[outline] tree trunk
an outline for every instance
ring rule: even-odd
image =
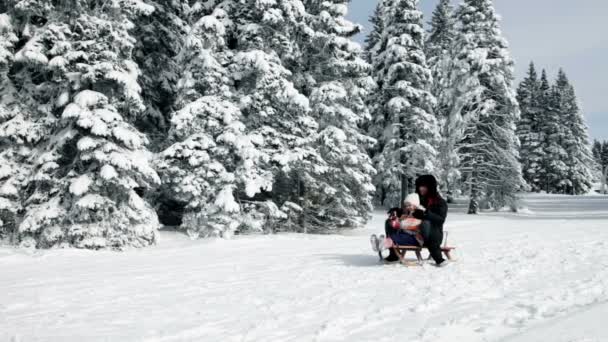
[[[478,214],[479,206],[478,196],[475,191],[472,191],[469,205],[468,210],[468,214]]]
[[[479,208],[479,191],[477,181],[475,174],[474,174],[471,179],[471,186],[470,201],[468,210],[468,214],[478,214]]]
[[[400,141],[399,145],[401,150],[400,149],[401,177],[401,191],[400,202],[397,207],[402,207],[403,203],[405,199],[408,194],[409,188],[407,172],[405,165],[406,165],[408,156],[406,154],[403,150],[406,146],[406,133],[405,129],[406,125],[406,122],[404,114],[401,114],[399,118],[399,137]]]
[[[401,177],[401,199],[399,204],[398,207],[400,207],[404,204],[403,203],[409,192],[409,189],[408,178],[406,175],[402,174]]]
[[[602,173],[602,191],[604,194],[604,195],[608,194],[608,184],[606,184],[608,179],[608,165],[603,167],[605,168],[604,169]]]

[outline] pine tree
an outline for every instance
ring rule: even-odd
[[[592,151],[596,167],[596,173],[601,183],[601,188],[600,188],[603,193],[606,193],[608,189],[606,189],[606,177],[608,173],[608,141],[601,142],[597,140],[594,140]]]
[[[369,76],[370,66],[363,58],[361,47],[350,38],[359,32],[359,27],[344,19],[347,1],[338,1],[306,0],[305,4],[309,15],[309,25],[315,32],[313,38],[303,43],[302,50],[307,51],[305,58],[307,79],[315,80],[310,87],[310,104],[313,117],[319,125],[313,144],[323,162],[318,168],[308,160],[303,160],[301,174],[306,174],[303,192],[303,224],[308,231],[327,231],[339,227],[354,227],[366,222],[372,207],[372,196],[374,189],[371,179],[375,171],[365,149],[373,144],[373,139],[363,134],[360,127],[371,118],[365,100],[374,85]]]
[[[134,60],[142,70],[139,79],[142,89],[142,96],[146,106],[145,115],[138,116],[137,125],[151,139],[150,150],[159,151],[167,146],[167,137],[170,126],[171,113],[174,109],[178,94],[177,86],[180,75],[180,68],[178,55],[184,45],[189,27],[189,16],[194,15],[195,9],[189,7],[188,2],[182,1],[150,0],[146,2],[155,8],[150,15],[135,18],[135,26],[132,34],[136,41],[133,56]]]
[[[27,7],[18,2],[6,3],[6,13],[0,14],[0,97],[0,222],[0,234],[10,238],[13,243],[20,243],[19,225],[23,218],[29,189],[28,185],[34,171],[35,156],[40,152],[35,147],[52,134],[52,130],[58,119],[52,114],[53,103],[49,104],[49,96],[55,91],[53,84],[45,83],[48,78],[44,66],[50,62],[48,58],[36,51],[42,47],[45,38],[52,42],[52,35],[34,37],[36,33],[46,21],[45,15],[48,10],[44,3],[31,3]]]
[[[463,172],[470,190],[470,198],[469,213],[474,214],[479,211],[479,202],[482,198],[492,207],[497,208],[507,205],[515,206],[516,193],[525,183],[521,175],[521,166],[518,160],[518,140],[515,134],[515,123],[519,116],[519,108],[512,85],[513,79],[513,62],[509,56],[508,46],[500,31],[497,16],[490,0],[465,0],[456,13],[458,22],[453,54],[455,66],[451,75],[452,97],[453,103],[450,110],[450,125],[464,127],[464,138],[459,144],[459,151],[462,157],[460,168]]]
[[[540,82],[534,64],[530,63],[527,77],[521,82],[517,91],[517,99],[519,103],[521,112],[521,117],[517,125],[517,135],[520,141],[520,161],[522,165],[524,178],[530,186],[532,191],[538,191],[542,190],[542,180],[545,178],[543,166],[544,157],[543,142],[544,138],[540,129],[542,124],[542,109],[539,102],[542,97],[540,86]]]
[[[429,33],[425,46],[425,51],[433,79],[431,91],[437,100],[434,112],[439,122],[441,136],[438,159],[440,182],[449,196],[455,191],[461,175],[458,169],[459,160],[456,149],[456,144],[459,138],[459,133],[453,131],[454,127],[449,120],[449,112],[451,100],[447,91],[449,87],[449,78],[453,64],[450,56],[456,32],[453,8],[449,0],[441,0],[432,14]]]
[[[562,147],[563,133],[564,127],[562,127],[560,116],[557,108],[555,92],[555,88],[549,83],[546,71],[544,69],[541,74],[539,94],[539,105],[541,109],[541,115],[539,132],[543,138],[543,149],[545,157],[542,166],[544,177],[541,183],[542,189],[548,193],[557,192],[556,184],[560,183],[564,179],[567,168],[564,161],[567,157],[567,153]]]
[[[588,134],[588,130],[578,105],[575,92],[564,71],[560,69],[556,83],[557,109],[564,132],[563,136],[562,145],[566,152],[567,175],[560,187],[564,193],[573,194],[583,194],[589,191],[593,177],[592,171],[593,159]]]
[[[450,0],[440,0],[432,15],[428,37],[426,41],[425,50],[429,65],[435,66],[434,65],[439,64],[439,60],[448,53],[452,47],[456,32],[455,29],[454,10]]]
[[[368,61],[372,67],[371,74],[374,80],[377,81],[377,76],[384,67],[383,63],[377,60],[385,51],[387,42],[385,28],[383,21],[385,16],[385,12],[390,6],[389,0],[379,0],[370,21],[374,23],[372,30],[368,36],[368,40],[365,46],[365,53]],[[368,153],[373,160],[384,148],[386,142],[384,138],[386,127],[386,118],[385,107],[381,103],[380,98],[381,91],[377,87],[370,95],[367,100],[367,105],[372,115],[372,120],[364,127],[368,135],[376,139],[376,144],[368,149]],[[379,195],[379,203],[384,204],[386,191],[383,187],[378,187],[377,191]]]
[[[185,67],[178,85],[179,94],[176,104],[178,109],[173,115],[171,121],[170,140],[176,142],[161,153],[158,168],[164,182],[162,196],[187,204],[181,226],[192,236],[231,236],[240,226],[241,207],[237,200],[238,194],[242,192],[251,198],[262,189],[269,189],[271,177],[260,172],[258,165],[260,161],[255,138],[246,134],[241,112],[237,105],[228,69],[233,54],[226,47],[226,28],[224,23],[228,18],[225,10],[217,9],[211,14],[204,16],[194,23],[178,64]]]
[[[365,49],[367,52],[368,62],[372,63],[371,58],[372,53],[370,52],[377,48],[377,44],[381,41],[384,30],[384,26],[382,21],[383,17],[382,10],[382,0],[376,5],[374,12],[370,18],[370,23],[372,24],[372,28],[368,35],[366,36],[365,41]]]
[[[133,27],[132,19],[140,15],[149,15],[154,9],[140,1],[117,1],[111,6],[83,1],[64,2],[44,1],[15,1],[9,9],[23,28],[21,35],[26,41],[15,54],[15,61],[19,69],[14,72],[15,86],[20,90],[35,89],[36,106],[29,106],[30,116],[49,131],[39,141],[31,155],[34,171],[25,185],[24,216],[18,228],[18,239],[24,244],[46,247],[65,244],[86,248],[122,247],[126,245],[143,246],[156,242],[159,224],[155,212],[142,198],[143,192],[159,184],[159,177],[149,164],[145,146],[148,140],[132,126],[135,119],[145,108],[140,93],[141,89],[137,81],[140,70],[131,58],[134,40],[130,33]],[[36,25],[30,25],[32,16],[36,18]]]
[[[229,69],[235,83],[235,95],[239,100],[239,107],[243,114],[247,132],[260,141],[259,146],[265,162],[260,165],[262,171],[274,174],[275,186],[272,193],[265,192],[253,199],[247,199],[249,204],[245,210],[252,213],[263,211],[273,220],[292,208],[297,212],[300,208],[293,203],[294,198],[299,201],[299,188],[307,182],[307,175],[300,172],[302,161],[306,161],[315,167],[323,167],[323,159],[313,147],[314,136],[319,127],[312,114],[308,98],[295,86],[294,81],[302,82],[306,86],[307,82],[296,80],[296,75],[288,67],[299,70],[293,66],[301,62],[302,54],[301,45],[297,43],[298,35],[310,33],[306,26],[307,15],[301,0],[288,0],[277,2],[263,2],[252,0],[245,0],[233,4],[234,39],[235,55]],[[289,193],[282,193],[281,189],[275,187],[281,182],[299,185],[295,188],[283,189]],[[280,178],[290,174],[295,178],[288,180]],[[281,229],[278,225],[271,230]],[[249,221],[261,222],[253,218]],[[273,201],[280,198],[286,201]]]
[[[602,163],[602,142],[598,141],[600,140],[595,139],[593,143],[592,151],[594,159],[599,168]]]
[[[608,184],[607,186],[608,180],[608,141],[604,141],[602,144],[601,158],[602,178],[602,189],[604,194],[608,194]]]
[[[13,65],[14,46],[18,41],[12,18],[6,13],[0,13],[0,20],[0,238],[11,235],[15,229],[17,214],[21,207],[21,185],[29,168],[26,157],[29,155],[28,132],[33,132],[32,127],[24,120],[23,111],[20,107],[18,99],[19,95],[9,77],[9,72]]]
[[[382,149],[374,159],[377,171],[376,186],[387,195],[387,200],[394,205],[401,203],[407,193],[412,179],[422,173],[431,173],[435,171],[436,148],[439,138],[437,121],[432,112],[435,100],[430,92],[431,76],[423,49],[425,32],[422,26],[422,14],[418,8],[418,1],[414,0],[399,0],[381,2],[385,30],[378,55],[373,57],[375,78],[379,86],[375,116],[375,124],[384,130],[378,138],[381,142]]]

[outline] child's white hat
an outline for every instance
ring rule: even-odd
[[[406,205],[412,205],[417,207],[420,206],[420,199],[418,194],[416,193],[411,193],[413,194],[409,194],[405,199],[403,204]]]

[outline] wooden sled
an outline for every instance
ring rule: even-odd
[[[392,248],[395,252],[399,258],[400,262],[404,265],[409,266],[421,266],[423,263],[423,259],[421,253],[422,249],[427,247],[415,246],[393,246]],[[446,234],[444,245],[441,249],[442,252],[448,260],[452,261],[454,260],[451,255],[452,250],[456,249],[456,247],[447,247],[447,232],[445,232],[445,236]],[[408,251],[412,251],[416,254],[417,262],[406,261],[405,257]],[[431,259],[430,254],[427,260]]]

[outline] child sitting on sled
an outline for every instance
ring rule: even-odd
[[[372,249],[377,252],[381,252],[382,250],[391,248],[396,245],[405,246],[423,246],[423,241],[419,229],[422,221],[412,216],[414,211],[421,208],[418,194],[414,193],[407,196],[403,204],[403,209],[395,208],[389,210],[389,218],[386,223],[385,229],[386,237],[383,234],[378,237],[372,234],[371,239]]]

